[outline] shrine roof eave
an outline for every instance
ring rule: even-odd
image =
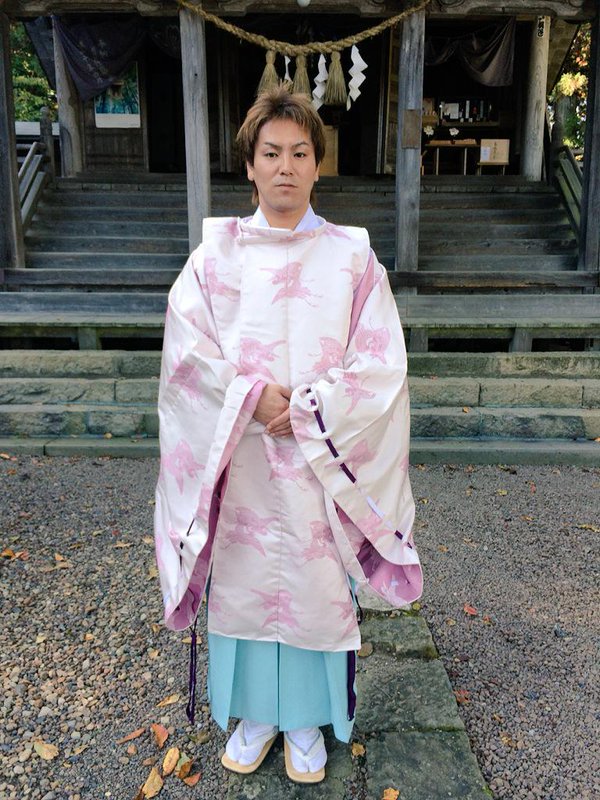
[[[597,0],[508,0],[500,4],[495,0],[432,0],[426,12],[428,18],[456,19],[467,16],[515,16],[525,19],[541,15],[546,15],[576,22],[592,20],[598,12]],[[144,16],[169,16],[177,14],[178,7],[174,0],[78,0],[0,0],[0,11],[15,19],[69,13],[138,13]],[[410,4],[397,0],[312,0],[308,13],[352,13],[367,17],[387,17],[398,13]],[[275,13],[279,12],[307,14],[307,8],[301,8],[292,0],[229,0],[225,3],[219,0],[205,0],[202,4],[204,9],[223,17],[242,16],[247,13]]]

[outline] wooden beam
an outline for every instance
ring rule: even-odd
[[[530,56],[526,105],[523,123],[523,136],[521,162],[521,174],[528,179],[534,181],[540,181],[542,176],[543,149],[544,139],[544,126],[546,107],[546,88],[548,67],[550,29],[550,18],[546,16],[540,16],[532,24],[530,44]]]
[[[400,40],[398,94],[398,122],[396,160],[396,269],[413,270],[418,269],[418,247],[420,192],[421,132],[424,57],[425,11],[420,11],[413,14],[404,21],[400,33]]]
[[[578,268],[600,273],[600,11],[598,11],[591,27],[591,45],[586,116],[587,121],[585,134],[580,237],[580,254]]]
[[[13,94],[9,37],[9,20],[5,13],[0,13],[0,268],[24,267],[24,248],[19,194]]]
[[[204,21],[197,15],[183,8],[180,12],[180,22],[185,136],[189,243],[190,250],[195,249],[201,241],[203,219],[209,216],[211,199],[210,171],[209,130],[206,63],[206,46]]]
[[[83,118],[81,101],[68,70],[54,20],[53,21],[54,56],[55,66],[61,160],[61,173],[63,177],[72,177],[84,171]]]

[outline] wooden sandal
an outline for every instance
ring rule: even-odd
[[[306,754],[301,751],[288,736],[284,732],[284,748],[286,772],[290,779],[298,783],[317,783],[323,781],[325,777],[325,767],[315,772],[300,772],[293,766],[291,750],[302,759],[307,762],[324,746],[323,734],[320,732],[319,736],[314,744]]]
[[[232,760],[225,751],[220,761],[224,767],[229,770],[241,774],[249,774],[255,771],[261,765],[269,751],[273,745],[278,735],[278,731],[273,735],[264,741],[263,747],[254,762],[246,765],[240,763]],[[243,720],[238,725],[238,730],[243,724]],[[243,728],[241,733],[243,741]]]

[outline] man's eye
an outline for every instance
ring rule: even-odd
[[[265,152],[265,157],[270,158],[276,157],[277,154],[274,152],[267,152],[266,154]]]
[[[307,154],[303,152],[298,152],[294,155],[299,158],[305,158]]]

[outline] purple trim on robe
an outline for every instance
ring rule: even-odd
[[[348,720],[354,719],[356,706],[356,694],[354,688],[356,665],[356,655],[354,650],[349,650],[347,656],[347,686],[348,708]]]
[[[189,671],[188,694],[188,702],[186,708],[186,714],[191,724],[194,725],[195,715],[196,674],[197,660],[197,635],[196,633],[197,619],[196,615],[192,631],[190,649],[190,662]]]

